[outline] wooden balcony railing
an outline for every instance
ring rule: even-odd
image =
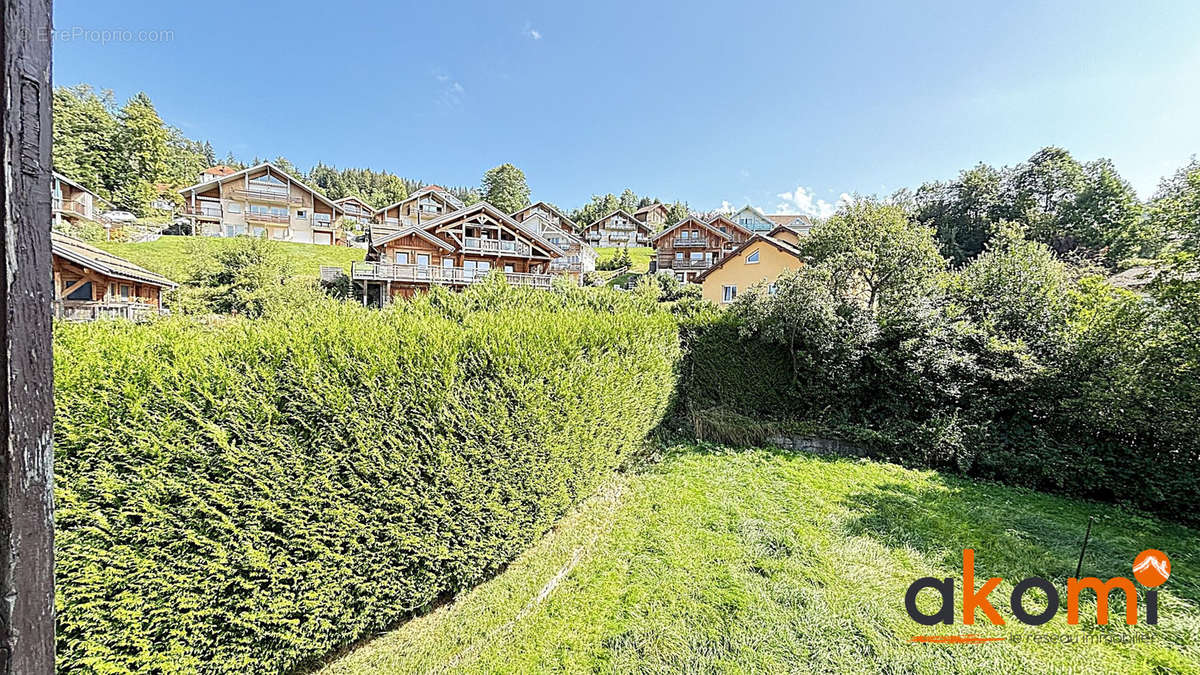
[[[706,239],[684,238],[675,238],[672,243],[675,248],[702,247],[706,247],[708,243]]]
[[[267,202],[271,203],[304,204],[304,198],[286,193],[267,190],[240,188],[232,188],[232,195],[238,199]]]
[[[473,252],[520,255],[527,256],[531,254],[531,247],[526,243],[512,240],[484,239],[476,237],[464,237],[464,249]]]
[[[194,206],[187,205],[184,212],[189,215],[208,218],[221,218],[223,212],[221,207],[217,205],[202,205],[198,204]]]
[[[61,212],[70,212],[88,218],[86,206],[80,202],[69,200],[53,199],[53,210]]]
[[[483,271],[458,267],[448,267],[366,262],[352,262],[351,276],[353,280],[386,281],[451,285],[468,285],[481,282],[494,270]],[[554,275],[506,272],[500,272],[507,280],[509,284],[549,289]]]
[[[132,321],[145,321],[156,315],[168,313],[152,304],[139,302],[101,301],[55,301],[54,306],[54,317],[66,321],[92,321],[100,319],[124,319]]]
[[[263,222],[279,224],[290,224],[290,216],[267,213],[255,212],[246,212],[244,215],[246,221],[251,222]]]
[[[709,267],[713,264],[713,260],[702,259],[698,260],[686,259],[681,260],[675,259],[670,259],[663,263],[660,262],[659,267],[664,269],[685,270],[705,269]]]

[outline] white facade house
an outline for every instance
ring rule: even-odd
[[[747,205],[738,211],[728,216],[729,220],[742,227],[752,232],[769,232],[779,225],[801,230],[806,233],[813,225],[809,217],[801,214],[765,214],[754,206]]]

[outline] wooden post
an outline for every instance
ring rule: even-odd
[[[55,645],[53,557],[51,300],[53,279],[50,237],[51,209],[51,0],[3,0],[0,4],[0,52],[4,56],[0,74],[0,140],[2,144],[4,177],[0,184],[0,337],[3,344],[4,377],[0,397],[0,590],[0,675],[53,674]]]

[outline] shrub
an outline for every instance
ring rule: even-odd
[[[512,289],[495,279],[466,294],[437,293],[381,311],[319,299],[305,310],[209,322],[176,316],[146,326],[115,322],[55,326],[58,622],[58,661],[61,671],[282,673],[392,624],[496,572],[595,486],[660,420],[672,395],[679,346],[672,318],[629,294],[566,289],[538,293]]]

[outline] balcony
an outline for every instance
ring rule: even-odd
[[[87,218],[88,216],[86,206],[82,203],[69,200],[53,199],[53,210],[57,212],[72,213]]]
[[[612,241],[628,241],[630,237],[629,233],[613,232],[608,232],[608,239]]]
[[[298,196],[294,196],[287,193],[251,188],[232,188],[231,193],[236,199],[271,203],[294,204],[300,205],[304,203],[303,197]]]
[[[185,214],[201,218],[221,219],[223,213],[221,205],[204,205],[198,204],[194,206],[186,206],[184,210]]]
[[[713,264],[713,260],[701,259],[697,260],[689,259],[671,259],[667,265],[659,263],[661,268],[668,268],[676,270],[699,270],[706,269]]]
[[[290,224],[290,215],[284,215],[256,212],[246,212],[244,215],[246,222],[258,222],[287,225]]]
[[[613,230],[631,231],[638,227],[633,223],[625,221],[610,221],[606,227],[606,229]]]
[[[684,238],[675,238],[672,243],[673,247],[678,248],[706,247],[708,243],[706,239]]]
[[[480,253],[503,254],[509,254],[523,256],[530,256],[532,247],[523,242],[512,240],[486,239],[475,237],[464,237],[464,250]]]
[[[61,320],[77,322],[104,319],[124,319],[132,321],[145,321],[156,315],[168,313],[152,304],[139,302],[74,301],[57,301],[53,303],[54,317]]]
[[[482,282],[493,270],[483,271],[458,267],[447,267],[401,264],[362,262],[353,262],[351,276],[353,280],[374,281],[392,281],[425,284],[435,284],[461,286]],[[510,285],[549,289],[554,275],[507,272],[501,272]]]

